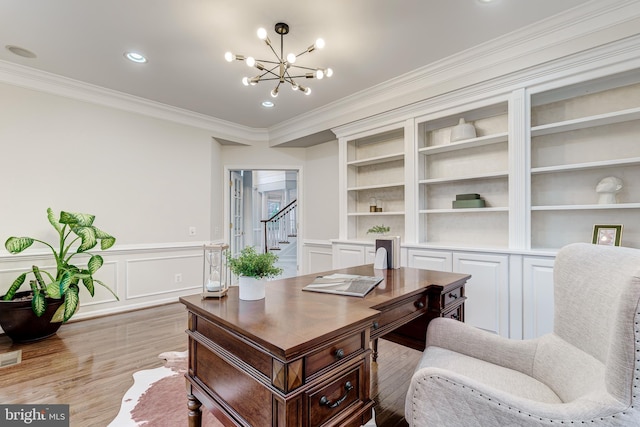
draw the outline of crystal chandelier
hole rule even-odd
[[[311,89],[298,83],[295,79],[321,79],[325,77],[331,77],[333,73],[332,68],[313,68],[296,65],[297,59],[304,54],[312,52],[316,49],[322,49],[324,46],[324,40],[320,38],[312,45],[305,50],[298,54],[290,53],[284,56],[283,40],[284,36],[289,33],[289,26],[285,23],[277,23],[275,26],[275,32],[280,35],[280,54],[276,51],[267,35],[267,31],[263,28],[259,28],[257,31],[258,38],[265,41],[275,56],[276,60],[256,59],[250,56],[236,55],[230,52],[225,53],[225,59],[231,63],[234,59],[244,61],[248,67],[257,68],[261,73],[254,77],[245,77],[241,80],[245,86],[255,85],[262,81],[272,80],[278,83],[271,92],[272,97],[277,98],[281,85],[289,83],[294,91],[300,91],[308,95],[311,93]]]

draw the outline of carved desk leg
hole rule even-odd
[[[188,400],[188,404],[187,404],[189,412],[188,413],[188,427],[201,427],[202,415],[201,406],[201,402],[193,395],[189,393],[187,396]]]
[[[378,338],[377,338],[372,341],[372,359],[375,363],[377,361],[378,355]]]

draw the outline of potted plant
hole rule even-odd
[[[239,276],[239,298],[243,300],[258,300],[265,298],[265,283],[268,278],[274,277],[282,273],[282,269],[274,265],[278,258],[273,252],[257,253],[254,247],[246,246],[237,257],[231,256],[230,251],[226,253],[229,268],[233,274]]]
[[[383,224],[381,225],[376,225],[367,230],[367,234],[376,234],[383,235],[387,234],[390,230],[390,227]]]
[[[18,342],[31,341],[48,337],[54,334],[63,322],[67,322],[79,309],[80,281],[93,297],[96,284],[106,287],[118,300],[117,295],[105,284],[92,276],[103,266],[103,259],[100,255],[87,253],[99,243],[102,251],[114,246],[115,238],[94,226],[95,215],[62,211],[57,220],[52,210],[48,208],[48,220],[55,229],[59,237],[57,247],[44,241],[30,237],[9,237],[5,243],[5,247],[11,254],[19,254],[37,242],[51,249],[56,265],[55,276],[35,265],[30,270],[21,274],[16,278],[0,301],[0,325],[8,336]],[[80,254],[89,256],[85,269],[73,264],[71,259]],[[34,278],[29,281],[30,291],[18,292],[29,275]]]

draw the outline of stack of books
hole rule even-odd
[[[452,208],[456,209],[463,208],[481,208],[485,207],[485,200],[481,198],[479,194],[473,193],[468,194],[460,194],[456,195],[456,199],[452,203]]]

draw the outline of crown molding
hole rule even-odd
[[[284,146],[293,140],[300,146],[304,146],[303,138],[358,121],[406,108],[460,89],[519,73],[524,70],[639,34],[640,22],[640,2],[636,0],[591,0],[585,4],[423,67],[268,128],[253,128],[60,76],[0,60],[0,82],[10,84],[178,123],[210,131],[213,137],[220,140],[248,145],[267,142],[272,146]],[[507,87],[510,78],[506,78],[502,84]]]
[[[640,3],[636,0],[595,0],[477,46],[405,74],[269,128],[270,142],[272,146],[284,144],[289,140],[300,137],[305,133],[314,133],[323,129],[334,128],[391,111],[457,90],[514,73],[638,34],[640,26]]]
[[[247,144],[258,142],[268,141],[268,130],[261,128],[252,128],[198,113],[112,90],[10,62],[0,60],[0,82],[95,104],[101,105],[198,128],[213,132],[216,137]]]

